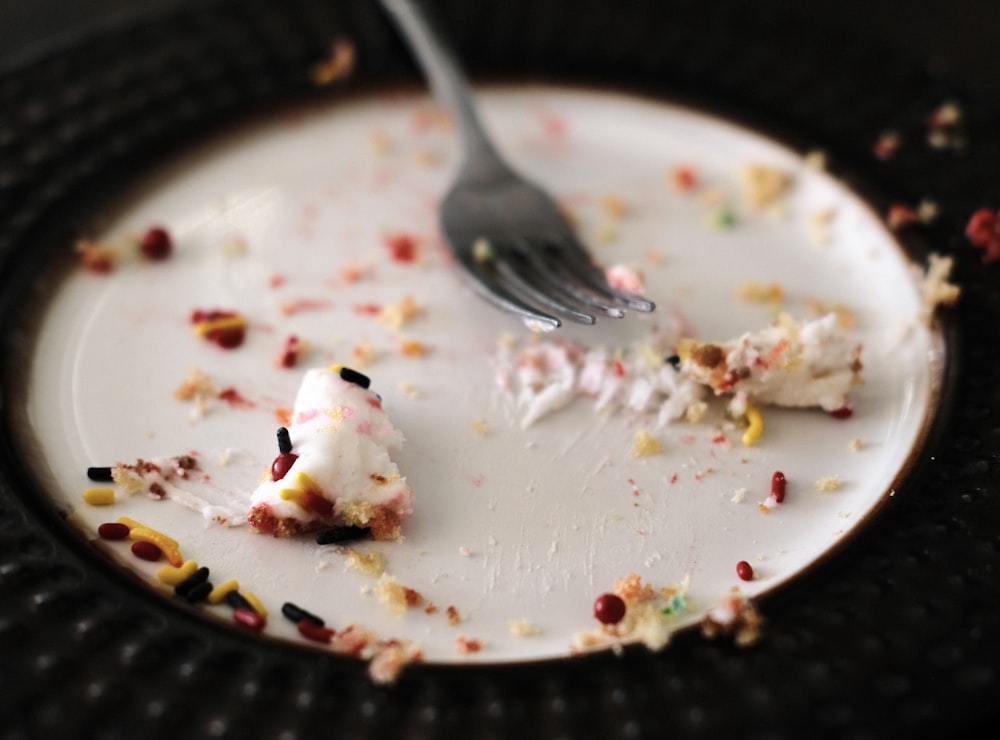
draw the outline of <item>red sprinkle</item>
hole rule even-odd
[[[162,556],[162,552],[159,546],[151,542],[141,540],[133,543],[131,547],[131,552],[137,557],[149,561],[158,561]]]
[[[987,263],[1000,260],[1000,215],[988,208],[984,207],[974,212],[967,223],[965,233],[970,242],[976,247],[984,250],[983,261]]]
[[[698,185],[698,179],[694,170],[689,167],[682,166],[677,168],[673,172],[673,181],[675,186],[680,190],[686,192],[693,190]]]
[[[283,348],[279,353],[275,360],[276,366],[288,369],[295,367],[299,361],[300,342],[297,336],[291,334],[286,340]]]
[[[784,475],[781,471],[775,471],[772,477],[771,486],[771,494],[774,498],[776,502],[781,503],[784,501],[786,490],[786,479]]]
[[[266,618],[251,609],[237,608],[233,612],[233,618],[236,623],[242,626],[258,632],[262,630],[266,624]]]
[[[223,401],[227,402],[232,408],[253,408],[255,404],[241,395],[235,387],[228,387],[218,392],[218,398]]]
[[[157,226],[153,226],[148,229],[142,237],[140,243],[140,251],[147,258],[152,260],[161,261],[166,259],[170,256],[173,245],[171,236],[164,228]]]
[[[593,608],[595,618],[603,624],[616,624],[624,618],[626,611],[626,605],[623,599],[617,595],[612,593],[606,593],[601,595],[595,600]]]
[[[749,581],[753,579],[754,575],[753,569],[749,562],[745,561],[739,561],[736,565],[736,573],[739,578],[744,581]]]
[[[416,242],[410,235],[403,234],[385,236],[384,243],[390,256],[394,261],[402,263],[411,263],[415,261],[416,257]]]
[[[102,539],[111,540],[120,540],[127,537],[130,530],[128,526],[122,523],[116,522],[108,522],[101,524],[98,528],[98,534]]]
[[[850,405],[846,405],[842,407],[829,412],[832,417],[839,419],[845,419],[850,418],[853,414],[853,409]]]
[[[292,466],[298,457],[296,453],[282,453],[277,456],[272,463],[271,470],[272,480],[276,481],[281,480]]]
[[[324,643],[330,643],[335,633],[333,629],[318,625],[307,619],[302,619],[297,624],[297,628],[300,634],[307,639],[317,642]]]

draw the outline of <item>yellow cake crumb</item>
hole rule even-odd
[[[386,305],[381,310],[379,316],[380,320],[392,329],[399,329],[411,321],[418,313],[418,307],[416,301],[410,296],[406,296],[399,303]]]
[[[449,605],[444,612],[449,625],[452,626],[456,626],[462,622],[461,616],[457,609],[454,605]]]
[[[401,339],[399,343],[400,352],[405,356],[410,357],[422,357],[428,352],[427,347],[420,341],[412,339]]]
[[[740,174],[740,178],[743,194],[753,208],[762,209],[775,205],[787,192],[791,184],[791,179],[787,174],[776,168],[767,165],[757,164],[752,164],[742,167]]]
[[[773,283],[766,285],[753,281],[748,281],[741,284],[737,290],[737,297],[744,301],[767,303],[779,303],[783,301],[784,297],[783,287],[779,284]]]
[[[384,573],[378,579],[374,587],[374,591],[379,603],[397,614],[403,614],[407,609],[417,606],[423,602],[423,596],[415,590],[402,585],[391,575]]]
[[[327,57],[312,66],[310,70],[310,77],[313,83],[318,86],[325,86],[350,75],[354,67],[355,59],[355,49],[353,43],[345,39],[339,39],[334,41]]]
[[[636,432],[633,438],[632,457],[637,458],[646,457],[656,455],[662,453],[662,447],[659,441],[647,430],[642,429]]]
[[[345,570],[357,572],[375,578],[379,578],[384,572],[384,556],[379,552],[374,550],[366,554],[353,549],[348,549],[347,556],[345,559]]]
[[[956,304],[961,292],[959,287],[949,282],[950,275],[953,265],[953,258],[931,253],[928,258],[927,268],[921,285],[922,303],[921,318],[927,324],[938,306],[950,306]]]
[[[537,635],[540,631],[537,625],[526,619],[510,620],[508,623],[508,630],[511,635],[517,637],[527,637]]]
[[[839,475],[834,475],[830,476],[822,477],[815,481],[815,490],[823,492],[828,492],[837,491],[841,485],[841,480]]]

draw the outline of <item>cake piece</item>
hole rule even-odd
[[[356,371],[335,366],[307,370],[295,402],[290,426],[279,430],[279,453],[266,477],[252,494],[248,520],[254,529],[278,536],[289,536],[330,527],[353,526],[367,528],[374,539],[399,539],[401,521],[412,513],[412,491],[388,454],[402,445],[404,437],[391,423],[377,394],[368,389],[369,379]]]
[[[682,372],[692,379],[709,387],[718,395],[733,394],[730,410],[740,415],[750,399],[758,404],[791,407],[818,407],[828,412],[837,412],[849,407],[847,395],[851,387],[860,383],[860,346],[852,342],[838,328],[836,314],[830,313],[820,318],[800,324],[783,314],[776,323],[758,332],[748,333],[726,343],[704,343],[690,339],[682,340],[678,346]]]

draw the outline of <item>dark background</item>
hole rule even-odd
[[[1000,103],[1000,0],[787,0],[782,4],[787,12],[805,17],[812,23],[844,39],[844,43],[860,43],[889,49],[911,58],[936,74],[950,78],[978,97]],[[195,0],[0,0],[0,68],[41,53],[52,44],[85,32],[94,25],[150,13]],[[719,22],[724,24],[726,2],[722,0],[699,0],[720,5]]]

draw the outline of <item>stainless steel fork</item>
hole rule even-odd
[[[462,72],[418,1],[412,0],[380,0],[401,31],[430,80],[432,91],[453,117],[465,152],[454,182],[442,200],[439,217],[442,234],[476,292],[500,308],[520,317],[531,329],[550,330],[561,325],[561,318],[592,325],[597,314],[619,319],[625,315],[626,308],[644,312],[652,311],[655,305],[647,299],[610,287],[556,202],[544,190],[517,174],[500,156],[481,123]]]

